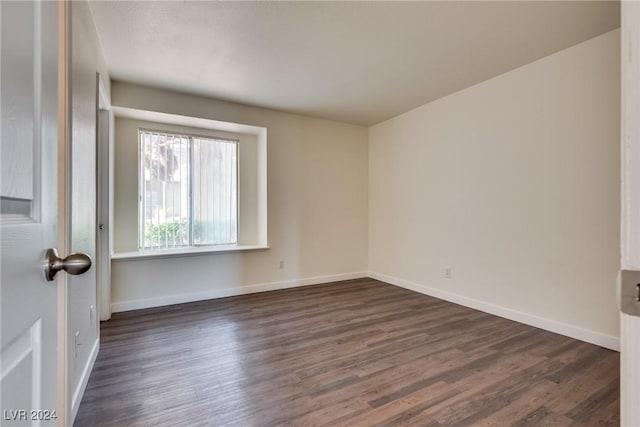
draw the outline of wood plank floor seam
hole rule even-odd
[[[329,426],[334,427],[405,426],[435,427],[454,426],[602,426],[619,424],[619,353],[370,279],[359,279],[238,296],[114,314],[112,320],[101,323],[101,347],[74,425],[78,427],[127,426],[179,427],[236,426]]]

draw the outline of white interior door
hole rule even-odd
[[[622,159],[622,270],[640,270],[640,3],[636,1],[622,1],[622,10],[621,53],[622,61]],[[640,426],[640,317],[621,313],[621,426]]]
[[[0,419],[3,426],[22,425],[52,425],[56,423],[57,396],[57,283],[46,281],[43,272],[43,260],[46,249],[55,247],[57,240],[57,155],[58,133],[58,2],[12,2],[0,1],[1,29],[1,72],[0,76],[1,132],[0,148],[1,174],[0,186],[1,280],[0,286],[1,358]]]

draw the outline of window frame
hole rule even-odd
[[[137,132],[138,145],[137,149],[138,181],[138,251],[169,251],[195,249],[201,248],[230,247],[239,246],[240,226],[240,139],[184,132],[178,132],[174,130],[162,130],[138,127]],[[188,144],[188,204],[188,246],[144,247],[145,225],[144,216],[145,202],[144,191],[145,185],[142,146],[143,142],[141,136],[143,132],[187,138]],[[225,143],[232,143],[235,147],[236,165],[235,176],[235,191],[236,201],[235,218],[236,226],[234,243],[194,244],[193,231],[194,226],[193,217],[193,187],[194,177],[192,172],[193,162],[193,138],[221,141]]]

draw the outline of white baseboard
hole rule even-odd
[[[194,293],[169,295],[158,297],[115,302],[111,304],[111,310],[113,313],[182,303],[247,294],[282,289],[311,285],[327,283],[344,280],[349,280],[368,277],[368,272],[355,272],[348,273],[307,278],[242,286],[224,288]]]
[[[419,284],[395,277],[373,272],[354,272],[348,273],[315,277],[226,288],[194,293],[169,295],[158,297],[115,302],[111,304],[111,312],[120,312],[218,298],[282,289],[369,277],[397,286],[434,297],[539,328],[617,351],[620,351],[620,338],[585,329],[572,325],[504,307],[483,301]]]
[[[369,277],[410,290],[481,311],[559,334],[620,352],[620,338],[585,329],[572,325],[504,307],[475,299],[419,284],[395,277],[369,271]]]
[[[87,385],[89,378],[94,366],[99,350],[99,339],[96,339],[93,346],[86,364],[82,372],[78,385],[74,391],[72,399],[71,414],[71,425],[73,425],[78,412],[79,407]]]

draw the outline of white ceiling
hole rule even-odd
[[[204,95],[226,100],[363,125],[374,124],[436,99],[619,27],[619,1],[579,1],[417,2],[285,2],[95,1],[90,3],[111,76],[115,80],[139,83]]]

